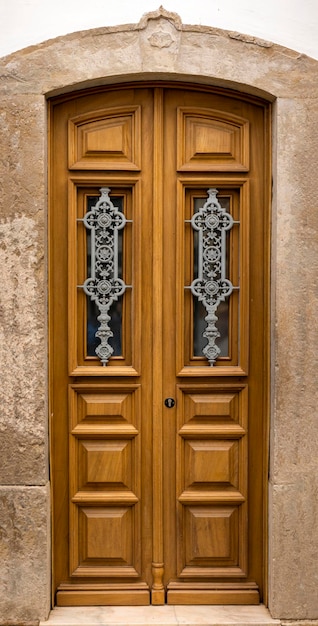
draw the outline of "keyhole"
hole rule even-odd
[[[170,398],[166,398],[164,402],[166,407],[169,408],[173,408],[175,405],[175,400],[173,398],[169,397]]]

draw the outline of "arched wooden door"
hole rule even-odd
[[[266,143],[267,109],[264,102],[221,91],[159,84],[106,88],[50,101],[51,170],[50,251],[51,370],[52,390],[51,415],[54,563],[54,589],[57,605],[98,604],[187,604],[258,603],[263,596],[264,568],[264,482],[266,467],[266,416],[268,356],[267,313],[268,216]]]

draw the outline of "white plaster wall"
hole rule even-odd
[[[268,40],[298,51],[318,59],[318,0],[242,0],[163,0],[165,9],[178,13],[183,23],[205,25],[235,31]],[[130,23],[138,23],[142,14],[159,8],[160,0],[79,0],[0,0],[0,57],[30,45],[36,44],[51,38],[86,29]]]

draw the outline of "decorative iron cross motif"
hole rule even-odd
[[[100,313],[97,318],[100,324],[95,336],[99,338],[100,342],[95,351],[105,367],[114,351],[108,340],[114,335],[109,326],[110,317],[109,310],[112,305],[125,291],[128,286],[118,275],[118,231],[124,228],[127,221],[124,214],[115,207],[109,198],[110,188],[100,188],[101,195],[95,206],[85,214],[83,220],[85,227],[91,231],[91,260],[90,275],[81,286],[88,297],[96,303]]]
[[[226,276],[226,232],[232,228],[234,221],[232,217],[220,204],[217,198],[218,189],[211,188],[207,190],[208,198],[203,207],[198,210],[192,217],[191,224],[194,230],[198,231],[198,276],[191,282],[191,291],[203,304],[207,312],[205,319],[207,325],[203,335],[208,341],[207,345],[203,348],[203,352],[212,367],[221,351],[216,344],[216,339],[221,336],[216,326],[218,319],[216,312],[220,303],[233,292],[233,286],[231,282]]]

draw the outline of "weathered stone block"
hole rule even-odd
[[[1,278],[0,307],[0,430],[2,447],[0,458],[0,484],[45,484],[47,480],[47,411],[46,407],[47,383],[47,356],[45,332],[47,327],[45,257],[45,163],[44,152],[46,127],[44,121],[45,102],[43,97],[3,98],[1,103],[0,122],[1,145],[0,168],[1,191],[0,204],[0,256]]]
[[[0,586],[1,590],[0,611],[0,619],[18,623],[44,618],[48,615],[49,609],[50,585],[50,572],[49,503],[49,487],[39,487],[18,488],[10,487],[0,487]]]
[[[305,473],[316,472],[317,460],[316,432],[317,424],[318,387],[313,373],[317,371],[318,361],[317,347],[318,343],[318,294],[317,287],[318,265],[318,189],[315,181],[316,177],[318,145],[318,129],[315,121],[318,115],[318,100],[283,100],[277,101],[276,170],[273,175],[276,179],[276,206],[273,228],[273,269],[274,332],[273,353],[274,363],[272,384],[274,403],[272,419],[271,450],[271,476],[273,483],[290,485],[291,475],[300,471]]]
[[[290,483],[282,485],[270,485],[269,496],[270,519],[269,536],[269,606],[272,616],[287,619],[316,619],[318,614],[318,597],[317,593],[318,579],[317,567],[318,557],[318,529],[317,525],[318,511],[318,483],[317,474],[296,473],[290,475]]]

